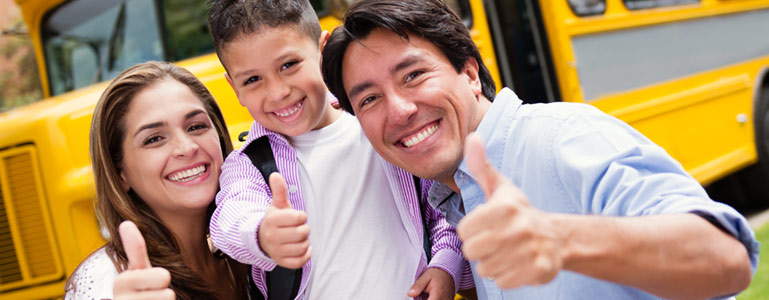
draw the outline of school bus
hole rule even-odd
[[[707,184],[749,165],[766,162],[769,148],[769,79],[766,75],[769,64],[769,41],[762,29],[769,28],[769,1],[737,0],[448,0],[465,21],[498,86],[510,86],[527,102],[571,101],[589,103],[627,122],[667,149],[700,183]],[[222,108],[234,141],[238,133],[247,130],[251,121],[223,77],[224,70],[216,58],[206,23],[206,6],[204,0],[15,0],[21,8],[36,55],[45,99],[0,114],[0,299],[37,299],[62,297],[64,281],[84,257],[103,244],[105,232],[99,228],[93,209],[94,188],[88,155],[88,134],[93,107],[108,81],[128,66],[148,60],[169,60],[192,71],[212,92]],[[312,0],[324,29],[333,29],[350,1],[346,0]]]

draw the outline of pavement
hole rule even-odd
[[[764,226],[769,223],[769,209],[768,209],[761,212],[755,213],[747,216],[750,225],[753,230],[756,230]]]

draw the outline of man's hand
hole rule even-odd
[[[526,197],[512,182],[501,174],[488,162],[481,138],[475,134],[470,134],[467,139],[465,147],[465,155],[469,169],[486,196],[486,203],[478,206],[458,223],[457,232],[463,243],[463,253],[470,260],[479,262],[476,269],[479,275],[492,279],[500,288],[507,289],[527,285],[543,284],[552,280],[563,266],[562,248],[563,242],[549,215],[531,206]]]
[[[288,200],[285,179],[278,173],[272,173],[269,177],[269,182],[273,197],[271,204],[268,208],[258,230],[259,245],[263,251],[279,265],[286,268],[293,269],[301,268],[309,259],[311,255],[311,249],[309,243],[309,234],[310,226],[306,224],[307,218],[306,213],[292,209]]]
[[[144,239],[134,223],[130,221],[124,221],[119,228],[119,233],[128,261],[128,270],[121,272],[115,280],[113,288],[114,299],[165,299],[172,300],[176,298],[174,292],[168,287],[171,279],[170,273],[165,269],[157,267],[152,269],[148,256]]]
[[[407,295],[410,297],[416,297],[424,293],[429,295],[428,300],[432,300],[453,299],[455,291],[453,278],[444,270],[436,268],[429,268],[423,272],[409,290]]]

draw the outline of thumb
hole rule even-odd
[[[422,294],[425,290],[431,278],[428,272],[423,272],[413,285],[412,285],[407,294],[408,297],[416,297]]]
[[[129,270],[147,269],[152,267],[151,266],[146,248],[146,244],[141,233],[133,222],[129,221],[125,221],[120,224],[119,229],[120,238],[128,260]]]
[[[488,161],[482,139],[477,133],[472,133],[467,136],[465,144],[465,157],[467,161],[467,165],[474,178],[483,191],[488,201],[499,186],[504,182],[504,178]]]
[[[270,174],[269,178],[269,182],[270,188],[272,192],[273,198],[271,204],[274,207],[280,209],[291,209],[291,205],[288,200],[286,183],[284,179],[280,173],[275,172]]]

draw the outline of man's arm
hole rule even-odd
[[[751,276],[751,264],[746,248],[733,237],[723,232],[699,216],[687,214],[628,217],[584,216],[546,213],[531,206],[525,195],[486,161],[482,143],[476,135],[468,139],[466,154],[468,166],[486,195],[487,202],[477,207],[462,220],[456,231],[464,242],[463,250],[468,259],[479,261],[477,269],[480,276],[493,278],[500,287],[506,288],[545,283],[553,279],[561,269],[567,269],[601,279],[631,286],[668,298],[701,298],[721,296],[738,292],[748,286]]]
[[[692,214],[661,215],[637,217],[610,217],[555,214],[549,216],[556,227],[561,229],[560,238],[563,242],[563,265],[565,269],[601,279],[635,287],[666,298],[707,298],[734,294],[748,287],[752,276],[750,260],[745,247],[732,236],[722,231],[701,217]]]

